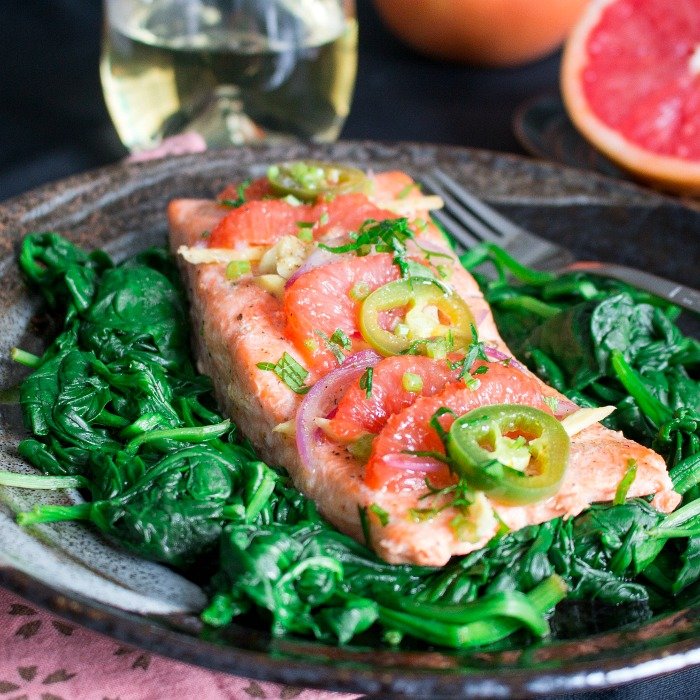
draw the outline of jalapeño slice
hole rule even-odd
[[[558,491],[567,466],[570,442],[567,433],[557,419],[541,410],[530,406],[505,404],[480,407],[458,418],[451,427],[446,440],[447,451],[456,472],[465,478],[471,487],[485,492],[492,501],[508,505],[523,505],[546,499]]]
[[[384,356],[397,355],[408,350],[419,341],[451,336],[453,349],[466,348],[471,340],[471,330],[474,320],[469,307],[459,296],[437,281],[428,277],[418,278],[414,277],[390,282],[371,293],[362,303],[359,320],[360,330],[364,339],[376,350]],[[393,330],[384,329],[381,322],[381,314],[392,311],[402,313],[402,319]]]
[[[358,192],[367,193],[370,188],[370,182],[365,173],[358,169],[321,161],[311,160],[303,160],[277,164],[272,166],[268,169],[267,176],[272,192],[280,197],[290,195],[302,201],[314,201],[321,195],[337,195]]]

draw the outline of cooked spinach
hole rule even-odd
[[[17,517],[25,525],[64,520],[88,520],[124,548],[194,573],[200,563],[218,556],[219,566],[210,583],[211,602],[201,616],[210,626],[224,626],[239,615],[268,627],[274,635],[299,634],[344,644],[356,638],[397,645],[405,635],[432,644],[460,647],[512,645],[547,634],[549,612],[568,593],[568,599],[636,609],[637,620],[673,605],[674,596],[693,589],[700,577],[700,449],[698,442],[700,343],[683,335],[676,326],[677,310],[627,286],[578,274],[558,279],[523,267],[492,246],[471,252],[463,261],[470,269],[491,258],[501,272],[495,283],[479,278],[505,338],[543,378],[585,406],[612,402],[619,408],[608,422],[665,454],[676,489],[685,496],[682,508],[666,517],[641,499],[594,507],[573,520],[558,519],[497,537],[483,549],[453,560],[442,569],[387,564],[362,545],[331,527],[281,470],[259,462],[247,441],[216,410],[208,380],[196,374],[190,357],[185,304],[175,269],[165,250],[152,249],[116,266],[103,252],[85,253],[54,233],[28,235],[21,248],[20,265],[29,282],[65,319],[63,329],[40,358],[18,351],[15,358],[33,369],[21,386],[20,399],[30,437],[20,444],[19,453],[47,476],[0,475],[0,483],[31,488],[79,487],[86,501],[72,506],[40,506]]]

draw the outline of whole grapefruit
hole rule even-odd
[[[403,41],[420,52],[432,57],[489,66],[513,66],[537,59],[551,52],[560,45],[588,0],[374,0],[377,11],[387,26]]]
[[[700,195],[700,0],[592,0],[566,42],[561,73],[562,94],[568,114],[577,128],[594,146],[638,179],[658,188],[678,193]]]

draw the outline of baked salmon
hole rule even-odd
[[[660,455],[595,422],[571,436],[568,466],[558,491],[549,498],[526,505],[505,505],[477,493],[467,511],[454,500],[455,477],[439,459],[440,444],[429,421],[437,409],[448,408],[458,416],[474,407],[496,403],[532,406],[562,417],[578,408],[515,361],[498,332],[489,308],[472,276],[462,267],[439,230],[430,223],[426,208],[433,205],[404,172],[375,175],[372,191],[307,202],[265,198],[271,193],[263,180],[248,186],[245,203],[233,209],[213,200],[178,199],[168,206],[171,250],[177,254],[190,301],[194,343],[199,370],[212,378],[217,399],[266,461],[285,466],[297,488],[314,500],[322,514],[340,530],[369,545],[387,562],[442,566],[454,555],[465,554],[485,545],[504,524],[513,530],[561,516],[574,516],[594,502],[610,501],[633,459],[638,469],[627,496],[655,495],[654,506],[668,512],[679,503]],[[379,246],[349,253],[342,245],[357,240],[366,220],[395,220],[408,216],[410,232],[402,259],[422,266],[467,307],[479,339],[493,354],[477,362],[485,369],[468,387],[459,369],[459,353],[381,357],[372,351],[357,321],[360,307],[367,295],[403,277],[395,251]],[[304,439],[296,422],[313,396],[302,393],[314,384],[313,395],[324,393],[323,411]],[[398,338],[402,331],[397,319],[382,311],[380,323]],[[420,318],[417,323],[446,324],[441,311],[430,319]],[[363,382],[368,367],[373,371],[371,392]],[[354,370],[346,369],[355,358],[367,358]],[[337,374],[345,372],[350,379],[336,386]],[[241,190],[233,187],[221,194],[226,198]],[[438,455],[421,459],[416,453]],[[287,371],[280,371],[282,357]]]

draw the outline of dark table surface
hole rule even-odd
[[[95,0],[24,0],[3,13],[0,25],[0,160],[0,201],[46,182],[120,159],[126,154],[111,125],[101,94],[98,72],[100,24],[100,3]],[[429,60],[405,48],[382,27],[368,0],[359,0],[360,56],[356,89],[352,109],[341,138],[399,141],[423,141],[523,153],[514,136],[511,124],[514,111],[526,99],[557,90],[559,58],[557,54],[523,68],[504,70],[468,67]]]
[[[0,40],[0,179],[0,201],[47,182],[121,159],[126,154],[112,127],[100,91],[98,67],[101,14],[98,0],[25,0],[21,3],[1,3]],[[382,27],[368,0],[357,0],[360,29],[360,60],[353,106],[341,138],[433,142],[524,154],[511,129],[515,110],[525,101],[543,94],[558,94],[558,53],[526,67],[502,70],[453,65],[424,58],[404,47]],[[575,696],[579,698],[614,700],[663,697],[667,700],[686,700],[700,695],[700,672],[690,670],[652,681],[628,685],[609,691]]]

